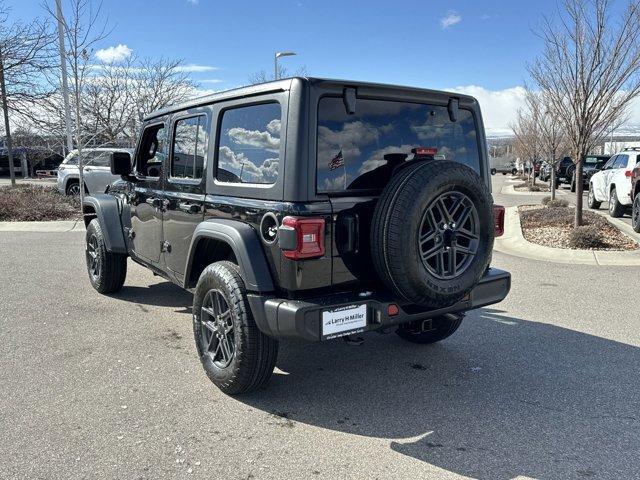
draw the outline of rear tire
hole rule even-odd
[[[596,210],[600,208],[601,204],[601,202],[600,202],[595,199],[595,195],[593,187],[594,186],[590,184],[589,188],[588,201],[588,205],[590,209],[594,209]]]
[[[619,218],[623,216],[625,211],[624,205],[620,204],[618,200],[616,187],[613,187],[610,193],[609,202],[609,212],[611,217],[615,218]]]
[[[223,392],[230,395],[246,393],[261,387],[269,380],[276,363],[278,348],[278,341],[267,336],[258,329],[246,298],[246,288],[235,264],[227,261],[221,261],[209,265],[201,274],[195,290],[193,308],[193,327],[197,351],[204,369],[210,380]]]
[[[570,186],[570,191],[573,193],[577,192],[576,191],[576,185],[575,174],[572,178]]]
[[[495,168],[490,170],[491,174],[491,175],[495,175],[497,172]]]
[[[632,208],[632,226],[635,232],[640,233],[640,193],[636,194]]]
[[[418,321],[400,325],[396,332],[401,338],[413,343],[424,344],[429,344],[441,341],[447,338],[457,331],[465,315],[457,315],[449,314],[422,321]]]
[[[103,294],[113,293],[119,291],[122,287],[126,278],[127,268],[127,255],[108,252],[106,249],[104,238],[98,219],[93,219],[89,224],[86,231],[86,254],[87,268],[90,282],[96,291]]]

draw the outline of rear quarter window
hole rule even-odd
[[[357,99],[356,114],[347,114],[342,99],[335,97],[322,97],[319,102],[317,136],[317,192],[337,192],[353,190],[380,190],[385,186],[397,166],[413,158],[412,149],[423,147],[438,149],[435,158],[455,161],[468,165],[480,174],[480,162],[476,124],[471,110],[460,109],[457,122],[451,121],[446,107],[425,104],[371,99]]]
[[[217,153],[217,180],[221,182],[257,184],[274,184],[277,180],[280,162],[281,117],[282,113],[280,103],[275,102],[239,107],[223,111]]]

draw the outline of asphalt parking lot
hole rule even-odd
[[[369,334],[362,346],[350,346],[341,341],[313,344],[281,342],[276,372],[265,390],[238,398],[224,396],[207,380],[196,355],[191,326],[191,296],[131,262],[124,290],[109,298],[92,291],[85,273],[82,233],[0,232],[0,366],[0,432],[0,478],[216,478],[233,479],[328,478],[469,478],[492,479],[533,478],[637,478],[640,467],[640,333],[637,307],[638,268],[563,265],[525,260],[495,252],[493,265],[513,272],[513,290],[503,303],[471,313],[455,335],[438,345],[419,346],[403,342],[395,335]]]

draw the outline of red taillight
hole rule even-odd
[[[394,304],[389,304],[388,307],[388,315],[390,316],[394,316],[398,315],[399,311],[399,309],[398,305]]]
[[[295,231],[296,241],[296,245],[295,249],[289,250],[283,250],[283,254],[287,258],[295,260],[321,257],[325,254],[324,243],[325,220],[322,218],[302,218],[286,216],[282,222],[282,226],[286,228],[290,228]]]
[[[494,219],[494,237],[501,237],[504,233],[505,209],[504,206],[498,205],[493,205]]]
[[[633,171],[631,170],[626,170],[625,173],[625,177],[632,177]]]

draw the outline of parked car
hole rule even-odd
[[[583,187],[588,189],[591,176],[599,171],[600,171],[611,157],[610,155],[586,155],[583,160]],[[576,171],[575,164],[572,170],[570,188],[572,193],[576,191]]]
[[[558,186],[565,184],[570,184],[570,183],[575,165],[570,157],[565,157],[559,161],[556,167],[556,181]]]
[[[108,193],[87,196],[83,205],[86,228],[86,257],[89,280],[97,292],[110,293],[119,290],[125,281],[128,257],[182,287],[193,290],[193,327],[198,355],[209,378],[225,393],[238,394],[256,389],[267,381],[275,365],[279,338],[325,341],[374,330],[395,329],[401,338],[416,343],[433,343],[450,336],[458,327],[466,311],[502,301],[510,289],[510,273],[490,267],[494,236],[503,232],[504,209],[492,204],[489,169],[479,104],[473,97],[419,89],[357,82],[294,78],[223,92],[151,113],[144,121],[133,164],[128,153],[113,152],[111,170],[123,178],[111,186]],[[343,131],[354,133],[365,125],[367,130],[346,140]],[[425,138],[438,146],[424,145]]]
[[[603,167],[602,170],[592,175],[590,179],[588,202],[589,207],[593,209],[598,209],[603,201],[609,201],[609,212],[612,217],[621,217],[632,203],[631,192],[631,181],[632,173],[638,162],[639,158],[640,149],[638,150],[625,150],[611,157]]]
[[[515,165],[515,161],[509,161],[511,162],[504,163],[496,162],[492,162],[492,166],[490,171],[492,176],[498,173],[505,175],[509,174],[509,173],[513,175],[517,174],[517,169]]]
[[[110,154],[114,152],[122,152],[131,154],[133,150],[127,149],[101,148],[88,148],[82,149],[85,189],[86,193],[105,193],[107,186],[114,181],[120,179],[120,176],[112,174],[110,170]],[[57,180],[58,191],[63,194],[68,195],[79,195],[80,191],[79,181],[78,150],[72,150],[58,167]]]
[[[636,232],[640,232],[640,163],[637,163],[632,172],[631,179],[632,186],[631,187],[631,195],[633,200],[632,209],[632,226]]]
[[[544,182],[549,181],[551,177],[551,175],[552,165],[545,161],[543,161],[540,167],[539,175],[539,179]]]

